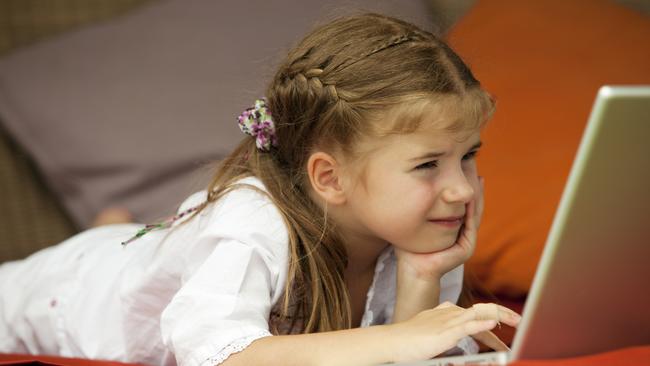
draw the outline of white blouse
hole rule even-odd
[[[197,217],[169,230],[154,231],[123,247],[119,244],[142,227],[132,224],[107,226],[86,231],[58,245],[41,251],[24,260],[0,264],[0,352],[47,354],[158,365],[217,365],[258,338],[269,336],[269,315],[282,296],[288,268],[288,233],[278,210],[266,195],[248,186],[231,191],[215,204],[207,207]],[[362,327],[391,322],[395,302],[395,255],[389,247],[377,260],[374,279],[368,293]],[[456,302],[461,291],[463,270],[461,266],[442,276],[440,301]],[[206,191],[191,195],[181,206],[179,212],[201,203],[206,198]],[[475,353],[478,347],[469,337],[457,345],[466,353]],[[247,178],[239,182],[264,189],[257,178]]]

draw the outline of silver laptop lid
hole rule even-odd
[[[633,345],[650,344],[650,210],[650,86],[634,87],[606,86],[600,89],[549,234],[524,310],[524,317],[513,342],[512,359],[543,359],[568,357],[595,353]]]

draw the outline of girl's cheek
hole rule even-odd
[[[432,182],[432,183],[419,187],[418,191],[415,196],[419,197],[422,203],[426,202],[430,199],[432,200],[436,198],[438,195],[439,188],[437,182]]]
[[[467,180],[473,188],[475,192],[479,192],[480,186],[479,178],[478,174],[478,170],[475,163],[470,165],[466,168],[464,170],[465,175]]]

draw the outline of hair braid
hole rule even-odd
[[[326,80],[326,75],[323,69],[319,68],[311,68],[304,71],[296,71],[293,77],[289,77],[285,79],[285,83],[296,83],[296,87],[301,88],[305,93],[307,103],[313,103],[320,101],[331,104],[339,102],[341,100],[346,101],[342,97],[345,93],[341,95],[337,89],[335,83],[331,83]]]
[[[408,34],[402,34],[404,35],[399,35],[391,37],[390,39],[374,48],[370,51],[362,56],[361,58],[370,56],[376,53],[384,50],[401,44],[409,41],[414,40],[412,36]]]

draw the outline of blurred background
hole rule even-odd
[[[249,1],[221,0],[0,0],[0,262],[20,258],[97,224],[98,215],[113,207],[137,222],[151,222],[171,215],[186,196],[207,186],[213,163],[223,157],[242,137],[234,118],[264,92],[264,86],[287,50],[316,24],[346,14],[370,10],[400,17],[443,36],[466,61],[485,88],[497,98],[497,112],[484,133],[479,168],[486,181],[486,206],[477,251],[466,267],[476,288],[485,294],[523,303],[596,92],[603,84],[650,84],[650,0],[467,0]]]
[[[431,31],[443,33],[472,5],[473,1],[326,1],[245,1],[103,0],[0,0],[0,210],[0,261],[21,258],[35,250],[63,240],[77,231],[91,227],[102,210],[113,207],[124,208],[136,222],[147,222],[169,216],[184,197],[208,184],[209,168],[201,168],[226,154],[241,137],[234,121],[239,112],[263,93],[265,83],[284,52],[317,22],[352,12],[375,11],[402,16]]]

